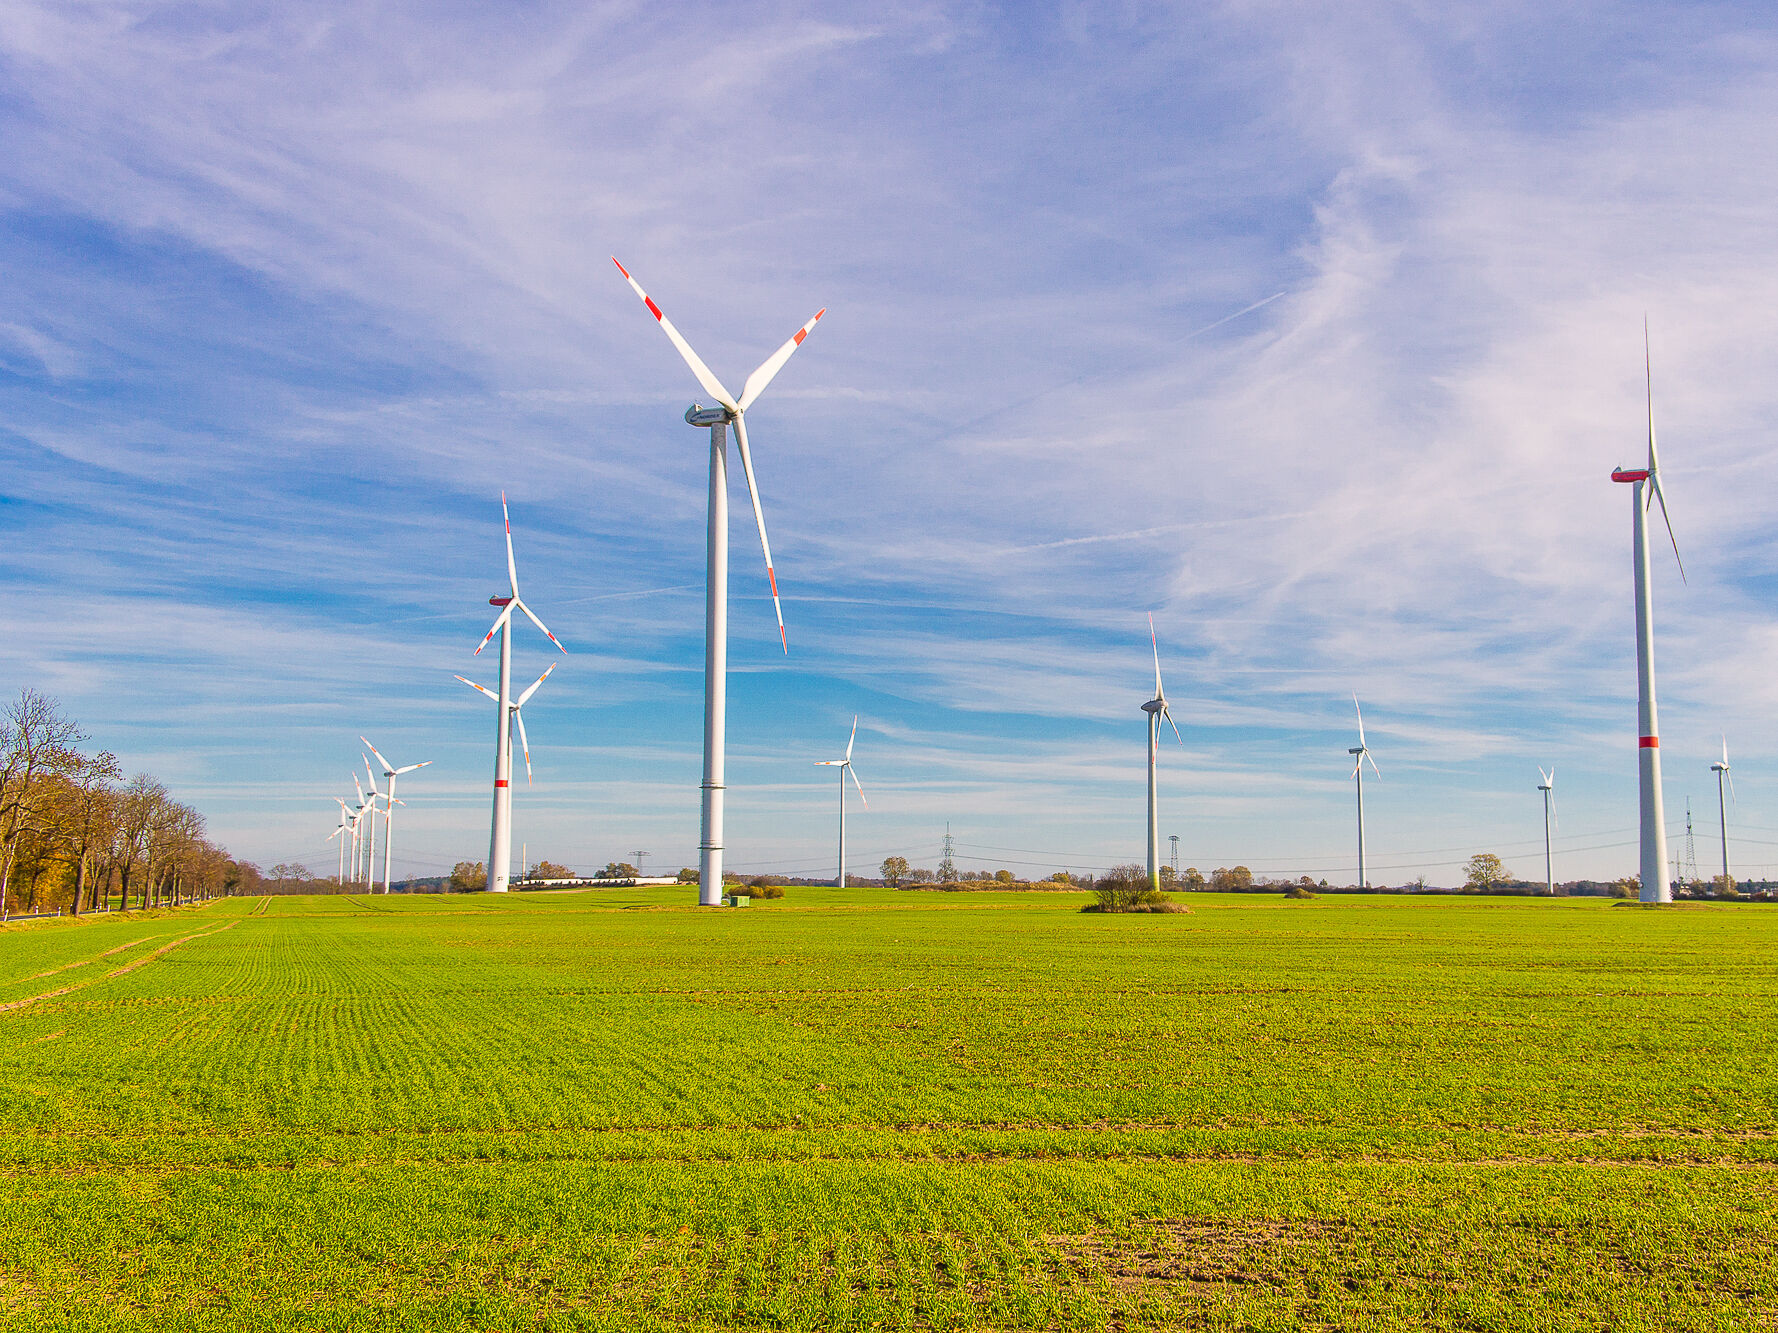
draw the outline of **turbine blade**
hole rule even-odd
[[[850,761],[855,740],[858,721],[858,716],[855,715],[854,721],[846,753],[846,760]]]
[[[787,656],[787,644],[781,607],[760,499],[750,458],[750,451],[743,417],[737,416],[733,421],[745,476],[757,524],[779,627],[783,650]]]
[[[737,411],[744,412],[767,386],[814,327],[827,312],[823,308],[794,334],[747,378],[738,404],[733,405]]]
[[[354,773],[353,779],[355,788],[358,798],[360,811],[365,803],[363,789]]]
[[[1550,794],[1550,799],[1551,821],[1553,831],[1559,831],[1559,817],[1557,805],[1552,790]]]
[[[1647,414],[1649,441],[1647,469],[1651,476],[1658,470],[1658,460],[1656,448],[1655,431],[1652,415],[1652,363],[1649,338],[1649,321],[1645,311],[1645,379],[1647,402]]]
[[[1647,467],[1649,484],[1649,492],[1645,494],[1644,509],[1646,514],[1653,498],[1659,499],[1662,511],[1682,577],[1682,582],[1687,582],[1682,561],[1678,551],[1664,497],[1664,490],[1660,481],[1656,435],[1652,412],[1652,368],[1649,338],[1648,320],[1645,313],[1645,377],[1647,389],[1648,451]]]
[[[472,655],[478,655],[510,619],[512,603],[503,608],[488,632]]]
[[[550,641],[566,655],[567,650],[553,634],[524,602],[515,597],[514,603]]]
[[[1725,770],[1725,776],[1730,794],[1731,802],[1738,804],[1738,799],[1736,796],[1732,778],[1732,774]]]
[[[1164,702],[1161,709],[1162,716],[1167,719],[1170,725],[1175,732],[1177,742],[1182,746],[1183,741],[1176,724],[1171,716],[1170,709]]]
[[[365,737],[361,735],[361,740],[369,748],[371,753],[383,767],[386,772],[393,771],[388,762]]]
[[[817,766],[841,766],[845,761],[814,761]]]
[[[1664,492],[1657,474],[1650,473],[1650,483],[1653,496],[1659,500],[1663,515],[1677,563],[1683,582],[1688,583],[1671,524],[1664,498]]]
[[[1348,777],[1357,778],[1363,763],[1362,755],[1355,760],[1355,766],[1353,771]]]
[[[1360,757],[1361,762],[1369,762],[1373,770],[1374,775],[1380,779],[1380,772],[1370,754],[1367,748]]]
[[[516,574],[516,565],[513,552],[510,518],[504,489],[501,496],[505,534],[506,555],[509,573],[509,582],[512,596],[516,599],[518,595],[518,586]]]
[[[845,764],[846,771],[851,777],[864,805],[868,808],[868,802],[855,772],[852,768],[850,764]]]
[[[514,709],[520,708],[527,703],[553,671],[556,665],[553,661],[541,676],[520,695],[513,704]]]
[[[395,775],[403,774],[414,771],[429,765],[433,761],[423,761],[420,763],[394,770]]]
[[[676,328],[618,260],[613,256],[613,263],[652,314],[705,390],[723,406],[732,411],[740,411],[739,406]]]
[[[1359,736],[1361,747],[1366,745],[1362,720],[1362,712],[1355,692],[1354,690],[1353,695],[1356,715],[1357,714]]]
[[[455,678],[474,689],[489,699],[497,703],[500,699],[496,693],[460,675],[456,675]]]
[[[1156,695],[1157,699],[1164,697],[1162,685],[1160,664],[1158,658],[1158,641],[1156,637],[1152,613],[1148,613],[1148,619],[1151,631],[1151,646],[1154,656]]]
[[[521,743],[521,748],[526,769],[528,786],[532,784],[532,770],[529,755],[528,742],[522,718],[522,712],[514,707],[513,714],[514,720],[517,724]]]

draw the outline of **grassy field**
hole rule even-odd
[[[1073,1328],[1611,1330],[1778,1328],[1778,910],[1721,905],[1652,910],[1583,901],[1194,896],[1189,916],[1091,917],[1072,894],[953,895],[807,889],[740,911],[696,911],[682,889],[450,898],[252,899],[162,915],[36,923],[0,931],[0,1327],[43,1329]]]

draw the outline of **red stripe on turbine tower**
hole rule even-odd
[[[1659,741],[1657,736],[1642,736],[1639,743],[1641,748],[1659,748]]]
[[[509,785],[508,780],[504,779],[495,779],[495,787],[506,787]]]

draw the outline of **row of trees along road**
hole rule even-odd
[[[84,752],[87,738],[50,698],[27,687],[0,712],[0,916],[60,910],[72,913],[110,907],[175,905],[229,893],[258,880],[257,870],[206,840],[204,817],[196,810],[173,799],[162,784],[146,772],[125,779],[114,754]]]

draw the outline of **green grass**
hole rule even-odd
[[[35,923],[1,932],[0,1023],[0,1327],[43,1329],[1076,1329],[1778,1329],[1778,910],[1723,905],[1648,911],[1586,900],[1193,897],[1191,915],[1087,916],[1079,894],[944,895],[807,889],[739,911],[697,911],[683,889],[451,898],[258,899],[165,914]]]

